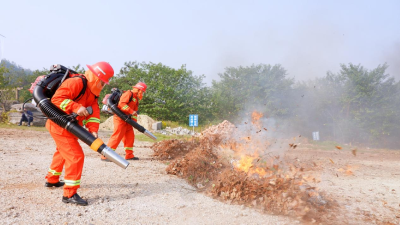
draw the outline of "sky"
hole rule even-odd
[[[211,80],[217,80],[226,67],[249,66],[253,64],[281,64],[287,71],[288,77],[292,77],[296,80],[306,80],[325,76],[328,70],[335,73],[340,72],[340,64],[360,64],[370,70],[386,62],[389,66],[387,73],[399,80],[400,74],[400,0],[361,1],[322,1],[318,0],[246,1],[179,1],[175,0],[163,1],[148,1],[93,0],[79,1],[1,0],[0,5],[0,57],[32,70],[46,68],[53,64],[61,64],[68,67],[95,63],[101,61],[108,61],[117,73],[129,61],[161,63],[172,68],[180,68],[183,64],[196,75],[205,75],[204,83],[211,84]]]

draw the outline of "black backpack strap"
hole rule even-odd
[[[130,96],[128,104],[132,101],[133,96],[133,92],[129,90],[129,91],[131,94],[131,96]]]
[[[85,77],[81,76],[75,76],[80,78],[81,78],[81,79],[83,83],[83,87],[78,96],[73,99],[73,101],[76,101],[80,99],[84,94],[86,90],[87,86],[87,81]]]

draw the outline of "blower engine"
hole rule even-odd
[[[95,137],[76,122],[74,115],[69,115],[51,103],[50,99],[54,94],[56,90],[66,78],[67,78],[72,74],[77,74],[76,72],[60,65],[54,65],[50,68],[51,73],[43,77],[37,84],[33,91],[33,98],[37,105],[48,118],[74,135],[89,146],[92,150],[96,151],[122,168],[126,169],[129,164],[129,162],[120,156],[103,142],[101,139]]]
[[[107,101],[107,105],[111,110],[111,111],[123,120],[129,124],[142,133],[154,140],[157,140],[157,137],[156,137],[142,126],[133,120],[132,121],[131,117],[122,112],[118,107],[118,103],[120,98],[122,94],[120,90],[116,88],[113,88],[112,91],[111,95],[108,97]]]

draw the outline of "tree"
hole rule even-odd
[[[279,65],[273,65],[260,64],[247,67],[228,67],[223,74],[219,74],[221,81],[212,81],[212,95],[213,113],[216,118],[225,118],[233,121],[238,118],[239,113],[246,109],[251,110],[257,109],[269,116],[280,116],[282,117],[290,115],[290,105],[286,104],[291,92],[291,87],[293,80],[286,77],[286,70]]]
[[[72,66],[72,70],[73,70],[78,73],[81,74],[85,74],[85,69],[83,66],[82,68],[80,64],[76,65],[78,66]]]
[[[116,87],[122,90],[131,90],[134,85],[140,81],[145,82],[148,88],[140,104],[139,111],[157,119],[176,121],[183,122],[187,122],[190,113],[203,114],[204,118],[209,118],[209,114],[207,110],[209,106],[208,97],[209,93],[207,88],[203,82],[204,76],[195,76],[191,71],[186,69],[185,64],[178,69],[171,68],[160,63],[149,63],[127,62],[118,75],[115,75],[112,79],[109,86],[102,92],[102,96],[110,92],[111,88]]]
[[[310,133],[313,131],[320,131],[323,135],[325,140],[333,140],[345,143],[360,143],[378,146],[395,147],[396,137],[400,130],[400,124],[399,83],[395,82],[394,78],[385,73],[387,65],[380,65],[376,68],[372,70],[368,70],[360,65],[350,64],[346,65],[342,64],[340,73],[335,74],[330,72],[323,78],[317,79],[307,84],[306,83],[295,85],[295,90],[300,91],[306,96],[300,107],[296,108],[296,112],[297,118],[291,120],[297,129]]]
[[[10,80],[7,74],[9,70],[3,65],[5,64],[0,64],[0,104],[4,112],[9,110],[9,104],[8,104],[10,100],[14,96],[12,91],[13,87],[8,84],[10,84]]]

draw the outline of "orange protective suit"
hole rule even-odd
[[[133,150],[134,142],[135,135],[134,134],[133,127],[129,124],[124,121],[116,115],[113,116],[114,130],[112,136],[111,136],[107,145],[115,151],[122,139],[124,145],[125,153],[126,151],[125,159],[130,159],[134,158]],[[139,102],[138,93],[130,90],[123,93],[118,104],[118,108],[123,112],[128,115],[132,115],[132,119],[137,122],[137,117],[136,113],[138,110]]]
[[[81,181],[81,177],[84,161],[84,154],[82,148],[78,142],[78,138],[49,119],[46,124],[46,127],[55,141],[57,147],[53,157],[53,159],[48,172],[46,178],[49,183],[57,183],[65,165],[65,173],[64,180],[65,182],[63,195],[69,198],[75,194],[80,186]],[[88,71],[84,74],[87,79],[87,87],[85,93],[78,100],[73,101],[78,95],[84,86],[81,78],[69,78],[64,81],[55,93],[51,100],[52,103],[68,114],[75,112],[76,114],[80,107],[87,107],[92,106],[93,110],[93,113],[85,118],[78,116],[77,119],[80,126],[85,125],[89,132],[98,132],[100,121],[100,112],[97,99],[98,97],[93,93],[98,93],[101,91],[102,87],[98,85],[98,79],[92,72]]]

